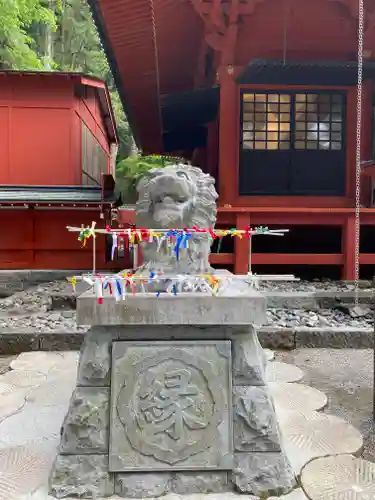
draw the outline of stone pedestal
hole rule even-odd
[[[158,296],[138,294],[118,303],[106,296],[100,306],[93,295],[88,291],[78,299],[77,316],[79,324],[94,324],[87,334],[81,351],[76,389],[72,396],[68,412],[62,427],[60,450],[50,477],[50,493],[58,498],[77,496],[84,498],[116,495],[136,498],[157,497],[170,492],[181,494],[220,492],[233,490],[263,496],[288,492],[294,485],[294,476],[283,451],[274,409],[267,387],[265,372],[267,362],[253,326],[265,322],[265,299],[255,291],[246,295],[213,297],[199,294],[164,295]]]

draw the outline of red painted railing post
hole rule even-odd
[[[236,237],[234,243],[234,274],[245,274],[248,272],[249,264],[249,260],[250,242],[249,238],[245,237],[242,238]],[[249,228],[250,224],[250,213],[241,213],[236,215],[236,229],[245,229]]]
[[[355,261],[356,257],[355,252],[355,216],[351,213],[347,218],[342,229],[342,250],[344,261],[342,272],[342,279],[347,280],[355,280]]]

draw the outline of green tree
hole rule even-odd
[[[178,158],[159,156],[144,156],[137,154],[128,157],[119,162],[117,166],[116,179],[116,184],[119,192],[123,193],[125,203],[132,203],[136,201],[137,196],[136,191],[136,187],[140,179],[148,175],[151,169],[156,168],[160,168],[180,162],[182,160]]]
[[[51,10],[42,0],[0,0],[0,63],[2,67],[6,69],[23,70],[42,70],[45,66],[44,55],[40,54],[35,40],[32,35],[34,25],[41,25],[48,26],[52,31],[56,29],[56,21],[54,13]]]
[[[110,91],[112,104],[116,120],[119,137],[119,152],[118,157],[119,161],[129,155],[132,142],[131,132],[122,107],[105,54],[103,50],[87,3],[81,0],[64,0],[61,10],[57,12],[57,29],[54,36],[53,49],[53,58],[57,69],[64,71],[82,72],[106,80]]]

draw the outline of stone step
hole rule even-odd
[[[374,333],[372,329],[358,328],[310,328],[306,327],[286,328],[281,328],[265,326],[259,329],[259,340],[264,348],[292,350],[298,348],[336,348],[365,349],[374,347]],[[85,335],[85,331],[71,331],[37,332],[32,330],[10,329],[0,329],[0,355],[12,355],[30,351],[58,351],[79,350]]]
[[[341,305],[351,306],[354,305],[356,297],[355,293],[351,291],[345,292],[328,292],[320,291],[318,292],[266,292],[267,302],[267,308],[274,308],[301,309],[311,310],[326,309],[331,309]],[[86,289],[78,290],[76,294],[71,289],[61,292],[55,292],[51,294],[51,310],[75,309],[77,298]],[[358,299],[358,304],[365,305],[369,305],[373,303],[374,295],[373,291],[362,291],[360,290],[357,295]]]

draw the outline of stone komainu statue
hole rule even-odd
[[[216,202],[218,195],[214,186],[214,180],[210,175],[203,173],[201,169],[190,165],[179,164],[151,170],[150,175],[142,179],[137,186],[138,198],[136,205],[136,224],[138,228],[168,229],[199,228],[214,228],[217,214]],[[208,234],[193,233],[188,242],[188,249],[182,252],[178,261],[166,242],[160,246],[157,241],[141,243],[144,260],[143,269],[149,271],[153,270],[168,273],[198,274],[212,271],[209,262],[210,246],[211,242]]]

